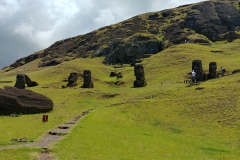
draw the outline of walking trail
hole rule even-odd
[[[63,138],[64,136],[64,135],[68,134],[70,129],[81,119],[86,115],[92,111],[94,109],[88,109],[88,110],[81,113],[81,115],[78,115],[68,122],[64,124],[59,125],[58,128],[55,129],[50,131],[44,136],[40,142],[28,142],[23,144],[6,146],[0,146],[0,150],[17,148],[28,147],[38,147],[43,149],[41,153],[39,154],[39,158],[35,160],[56,160],[56,158],[51,154],[49,150],[52,145],[57,141]]]

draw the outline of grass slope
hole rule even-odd
[[[65,122],[81,112],[90,108],[97,108],[87,116],[73,129],[71,134],[55,145],[52,151],[59,159],[167,159],[238,159],[240,155],[240,123],[239,119],[240,115],[239,88],[240,74],[231,75],[232,70],[240,68],[239,39],[231,43],[217,43],[210,46],[202,46],[195,44],[185,44],[174,46],[143,61],[147,86],[142,88],[133,88],[134,75],[133,68],[126,65],[122,68],[116,68],[101,64],[101,59],[76,59],[72,61],[63,63],[57,66],[45,68],[36,68],[38,61],[24,65],[12,71],[0,73],[0,81],[13,81],[9,83],[0,83],[0,87],[7,85],[14,86],[16,73],[26,73],[32,80],[37,81],[40,85],[30,89],[36,92],[46,95],[54,101],[54,110],[49,113],[49,122],[44,124],[40,121],[42,114],[24,115],[15,118],[6,116],[0,117],[0,125],[1,129],[0,140],[0,145],[7,145],[12,144],[9,139],[26,137],[35,141],[40,140],[42,135],[59,124]],[[216,61],[219,69],[223,65],[227,70],[227,76],[203,82],[196,86],[187,85],[182,83],[186,74],[191,71],[191,64],[193,59],[202,59],[203,67],[207,72],[209,62]],[[65,80],[71,72],[83,73],[85,69],[91,69],[95,87],[91,89],[80,88],[83,82],[82,77],[78,79],[78,87],[62,89],[61,86],[66,84]],[[111,71],[122,72],[123,78],[108,77]],[[30,156],[34,151],[29,148],[29,152],[22,153]],[[0,151],[0,155],[4,155],[4,151]],[[117,81],[122,85],[115,85]],[[8,150],[8,154],[14,151]]]

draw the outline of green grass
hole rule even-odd
[[[19,149],[10,149],[0,150],[0,159],[3,160],[32,160],[37,158],[38,157],[38,153],[42,150],[35,148],[21,148]]]
[[[0,71],[0,81],[13,81],[9,83],[0,83],[0,88],[6,85],[14,86],[17,73],[25,73],[33,80],[39,82],[39,87],[27,88],[47,96],[54,101],[54,109],[49,114],[49,122],[45,123],[40,122],[43,114],[23,115],[19,117],[1,116],[0,121],[1,132],[0,137],[0,145],[4,146],[13,144],[10,140],[14,138],[27,138],[34,141],[39,141],[44,134],[59,124],[66,122],[82,112],[90,108],[96,109],[85,117],[65,138],[53,146],[52,152],[60,159],[117,159],[178,159],[182,160],[189,159],[238,159],[240,155],[240,133],[239,129],[240,125],[240,93],[239,88],[240,74],[231,75],[231,72],[236,69],[240,69],[240,59],[239,46],[240,39],[231,43],[219,42],[208,46],[204,46],[191,43],[174,46],[150,57],[143,62],[147,86],[142,88],[133,88],[134,76],[133,67],[126,65],[122,68],[114,68],[114,66],[106,66],[101,63],[102,58],[90,59],[76,59],[53,67],[37,68],[38,60],[7,72]],[[183,83],[184,77],[191,69],[191,62],[196,59],[201,59],[204,71],[208,71],[209,62],[216,61],[220,72],[220,66],[224,66],[227,70],[226,76],[200,83],[196,85],[188,85]],[[77,87],[61,89],[61,87],[71,72],[83,73],[85,69],[91,70],[95,88],[89,89],[80,88],[84,80],[79,76]],[[22,153],[27,156],[35,154],[36,149],[9,149],[7,153],[0,151],[0,156],[8,157],[10,153]],[[122,72],[123,78],[109,77],[111,71]],[[121,85],[114,85],[118,81],[122,81]]]

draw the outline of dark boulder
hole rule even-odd
[[[33,91],[25,89],[19,89],[15,87],[13,87],[5,86],[4,89],[0,88],[0,111],[1,109],[0,115],[7,115],[15,113],[18,114],[28,114],[43,113],[51,111],[53,108],[53,104],[52,100],[45,96],[41,94],[33,92]]]

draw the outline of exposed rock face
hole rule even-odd
[[[76,82],[78,78],[78,74],[74,72],[70,73],[70,74],[68,78],[68,82],[67,87],[72,87],[77,86],[77,83]]]
[[[205,81],[206,79],[206,74],[203,72],[202,67],[202,61],[200,60],[193,60],[192,63],[192,71],[193,69],[196,73],[196,80],[199,81]]]
[[[217,70],[216,72],[217,68],[217,63],[215,62],[210,62],[209,65],[209,70],[208,79],[218,78],[217,77]]]
[[[83,74],[84,80],[84,82],[82,88],[93,88],[94,87],[93,82],[91,76],[91,71],[89,70],[84,70]]]
[[[147,84],[145,80],[144,69],[142,64],[135,64],[134,69],[134,74],[136,78],[136,80],[134,82],[134,87],[145,87]]]
[[[38,85],[38,83],[34,81],[31,81],[31,80],[27,75],[23,74],[19,74],[16,76],[16,80],[17,79],[15,84],[14,87],[21,89],[25,89],[25,83],[26,83],[28,87],[33,87]]]
[[[134,65],[136,60],[148,57],[174,45],[185,43],[195,43],[209,45],[213,42],[223,40],[231,41],[240,37],[235,31],[240,29],[240,13],[238,9],[240,5],[237,1],[231,0],[211,0],[182,6],[153,13],[148,13],[133,17],[119,23],[109,26],[104,27],[86,34],[58,41],[53,44],[43,51],[31,55],[18,60],[10,67],[17,67],[25,64],[38,58],[43,58],[39,65],[40,67],[58,65],[64,61],[68,61],[80,57],[85,58],[90,57],[92,58],[101,56],[105,57],[104,64],[129,63]]]
[[[15,87],[4,86],[4,90],[0,88],[0,111],[1,109],[0,115],[13,114],[11,113],[22,114],[29,114],[42,113],[50,111],[53,109],[53,104],[52,100],[45,96],[41,94],[33,92],[33,91],[25,89],[19,89]]]

